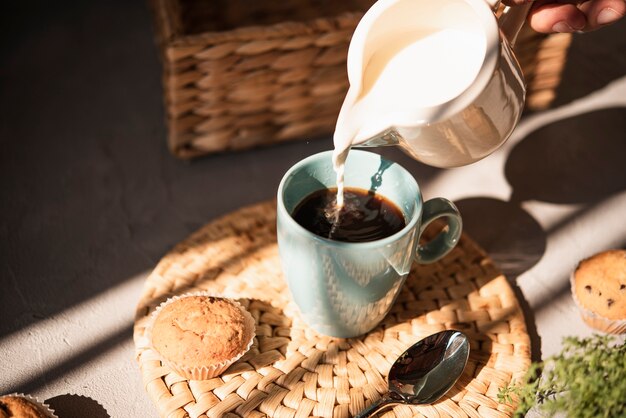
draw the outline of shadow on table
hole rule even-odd
[[[529,135],[513,148],[505,167],[505,175],[513,190],[511,201],[519,203],[532,200],[561,204],[593,203],[626,189],[626,176],[624,170],[626,166],[626,108],[607,108],[566,118],[541,127]]]
[[[609,83],[625,75],[623,66],[626,62],[626,55],[614,52],[626,50],[626,24],[621,23],[604,27],[600,30],[581,34],[574,34],[568,53],[561,79],[556,89],[556,97],[551,106],[552,108],[564,105],[603,88]]]
[[[547,237],[567,227],[577,218],[594,209],[594,205],[609,197],[626,189],[626,176],[623,171],[626,166],[626,142],[623,137],[626,130],[626,108],[608,108],[563,119],[541,127],[531,133],[513,148],[505,166],[505,175],[512,188],[510,202],[486,197],[474,197],[461,200],[456,203],[463,216],[465,230],[490,256],[499,269],[507,276],[526,314],[528,329],[532,344],[533,360],[540,359],[540,338],[536,329],[533,312],[541,309],[553,299],[569,291],[569,282],[565,279],[555,292],[531,309],[516,283],[518,277],[539,262],[546,250]],[[559,204],[581,204],[580,208],[571,215],[559,221],[546,230],[522,207],[523,203],[531,200]]]
[[[63,418],[83,418],[87,417],[94,418],[111,418],[111,417],[103,406],[96,401],[88,397],[74,394],[64,394],[46,400],[45,402],[54,410],[56,415]]]
[[[57,362],[38,374],[30,374],[27,379],[20,382],[13,382],[12,385],[7,385],[7,392],[30,393],[38,390],[51,382],[61,379],[64,375],[101,356],[132,338],[133,327],[131,323],[114,332],[102,336],[101,340],[94,341],[79,351],[74,351],[62,361]]]
[[[516,282],[517,277],[534,266],[542,257],[546,249],[546,234],[536,220],[521,207],[513,203],[485,197],[462,199],[456,203],[464,219],[464,229],[487,253],[498,268],[507,278],[525,314],[528,334],[531,340],[531,352],[533,360],[539,360],[541,356],[541,344],[535,323],[535,318],[533,312]]]

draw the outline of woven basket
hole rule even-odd
[[[226,1],[152,0],[158,41],[162,55],[164,92],[167,118],[169,148],[178,157],[187,158],[218,151],[241,149],[305,137],[309,138],[332,132],[340,106],[347,90],[346,59],[350,38],[363,13],[373,4],[374,0],[283,0],[279,1],[233,0]],[[518,54],[528,82],[528,108],[534,109],[544,108],[550,104],[559,81],[570,39],[569,35],[541,35],[525,28],[518,41]]]

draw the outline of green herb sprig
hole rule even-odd
[[[566,337],[563,341],[563,348],[560,354],[550,357],[542,362],[532,364],[525,376],[523,381],[500,389],[498,396],[500,403],[511,403],[515,395],[519,399],[519,404],[515,412],[516,418],[524,415],[531,407],[536,406],[547,416],[553,416],[558,412],[564,413],[566,417],[579,418],[591,418],[602,417],[611,418],[626,417],[626,341],[616,342],[613,336],[595,335],[589,338]]]

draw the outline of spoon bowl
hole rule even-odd
[[[368,417],[390,406],[400,404],[409,404],[416,405],[433,403],[450,390],[463,372],[469,356],[469,340],[461,331],[447,330],[429,336],[417,342],[403,353],[394,363],[390,370],[388,379],[390,391],[355,417],[362,418]]]

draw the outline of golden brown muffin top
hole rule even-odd
[[[253,331],[249,327],[240,307],[227,299],[205,296],[190,296],[178,299],[165,305],[158,314],[152,328],[152,345],[159,354],[168,360],[179,364],[192,367],[211,366],[233,358],[245,350]]]
[[[610,250],[595,255],[582,261],[574,272],[574,289],[577,299],[583,307],[605,318],[612,320],[626,319],[626,250]]]
[[[48,416],[42,412],[38,406],[23,397],[15,396],[2,396],[0,399],[0,418],[45,418]]]

